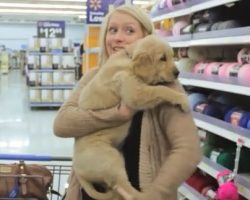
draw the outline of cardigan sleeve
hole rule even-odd
[[[157,174],[149,188],[149,191],[146,191],[147,195],[149,195],[146,199],[154,198],[156,200],[166,200],[164,199],[175,200],[177,195],[172,191],[177,191],[177,189],[195,170],[197,166],[201,159],[201,151],[198,133],[192,117],[191,112],[185,113],[178,108],[168,105],[161,105],[159,111],[159,123],[161,127],[162,133],[168,142],[169,149],[165,159],[161,163],[160,167]],[[178,84],[174,87],[179,90],[184,92],[183,88]]]
[[[86,110],[81,109],[78,105],[78,101],[80,94],[82,88],[94,77],[98,70],[96,69],[90,71],[82,77],[70,96],[61,107],[58,112],[54,120],[53,128],[54,130],[54,134],[59,137],[77,137],[89,134],[99,130],[120,125],[132,117],[126,115],[122,115],[119,111],[119,105],[115,107],[103,110],[96,111]]]

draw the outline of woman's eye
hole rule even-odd
[[[108,30],[109,33],[116,33],[117,29],[113,27],[110,27]]]
[[[126,32],[130,34],[135,32],[133,28],[128,28],[127,27]]]
[[[160,58],[160,60],[165,62],[166,61],[167,61],[166,55],[162,55]]]

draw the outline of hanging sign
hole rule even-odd
[[[65,36],[65,22],[63,21],[38,21],[37,24],[37,37],[40,38],[64,38]]]
[[[121,5],[124,4],[125,4],[125,0],[87,0],[87,4],[86,2],[87,8],[87,18],[86,20],[87,24],[101,24],[105,16],[108,12],[109,11],[109,7],[112,6],[116,7]]]

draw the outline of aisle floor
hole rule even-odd
[[[57,110],[45,109],[31,109],[29,105],[28,96],[28,88],[26,84],[25,76],[23,76],[20,70],[11,70],[8,74],[0,75],[0,100],[1,104],[0,111],[0,153],[11,153],[17,154],[17,153],[38,155],[61,156],[72,157],[72,151],[73,139],[69,139],[59,138],[53,135],[53,121],[56,114]]]

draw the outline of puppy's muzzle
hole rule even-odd
[[[175,78],[177,78],[178,77],[180,72],[178,72],[180,71],[176,68],[173,73]]]

